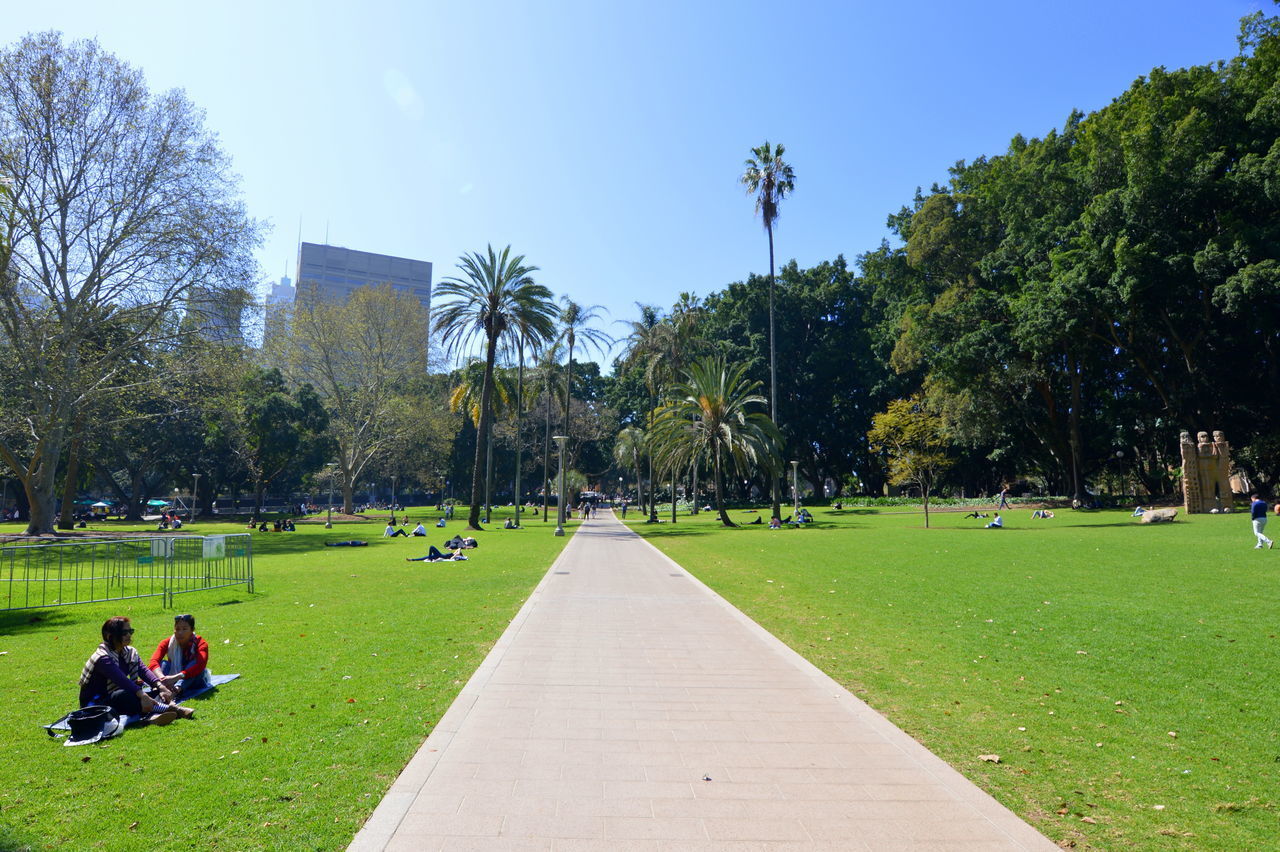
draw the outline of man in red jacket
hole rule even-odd
[[[190,614],[175,615],[174,632],[172,636],[160,641],[148,664],[148,668],[152,671],[178,695],[194,692],[209,685],[209,675],[207,670],[208,646],[205,640],[194,633],[195,617]]]

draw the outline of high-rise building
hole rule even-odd
[[[253,303],[253,296],[246,289],[235,289],[227,291],[200,286],[191,288],[187,295],[186,305],[187,321],[195,332],[211,342],[240,344],[244,342],[243,320],[245,312]]]
[[[264,330],[264,344],[268,343],[278,336],[287,332],[288,324],[288,313],[287,308],[295,302],[296,292],[289,277],[283,275],[278,283],[271,285],[265,307]]]
[[[356,289],[365,286],[390,285],[395,291],[415,297],[429,311],[431,294],[432,264],[428,262],[303,242],[300,247],[296,301],[301,304],[321,302],[345,302]]]

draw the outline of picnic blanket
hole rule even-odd
[[[220,685],[224,684],[236,679],[241,675],[237,673],[219,675],[215,674],[210,674],[210,685],[183,695],[176,703],[181,703],[200,696]],[[62,733],[71,731],[68,719],[70,712],[53,723],[42,726],[51,737],[60,737]],[[123,717],[126,727],[134,724],[140,721],[142,717],[135,715],[128,715]]]

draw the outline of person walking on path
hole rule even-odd
[[[1253,531],[1257,541],[1254,549],[1260,549],[1264,547],[1271,549],[1274,544],[1273,540],[1265,536],[1264,531],[1267,521],[1267,504],[1255,492],[1251,497],[1251,518]]]
[[[999,494],[997,509],[1006,509],[1010,505],[1007,498],[1008,491],[1008,487],[1004,486]]]

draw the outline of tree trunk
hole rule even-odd
[[[776,426],[781,427],[777,401],[776,352],[775,325],[775,266],[772,222],[767,220],[766,225],[768,235],[770,264],[769,291],[769,337],[770,359],[770,416]],[[779,472],[774,472],[771,477],[771,507],[772,517],[780,519],[780,495],[781,489]]]
[[[515,474],[513,484],[515,514],[514,523],[516,527],[520,527],[522,503],[521,480],[521,464],[523,404],[523,389],[524,343],[522,338],[518,346],[518,355],[519,359],[517,377],[516,416]]]
[[[648,462],[650,490],[649,499],[649,512],[648,523],[659,523],[657,512],[656,499],[657,493],[653,465],[653,446],[647,446],[648,452]],[[646,443],[652,439],[654,423],[654,413],[657,401],[657,392],[650,399],[649,427]]]
[[[731,521],[724,506],[723,493],[723,477],[719,447],[717,446],[715,452],[713,470],[716,505],[717,512],[722,524],[728,527],[737,527],[735,523]]]
[[[261,520],[264,501],[265,488],[265,484],[261,479],[257,479],[254,485],[254,507],[252,516],[252,520],[257,521]]]
[[[492,504],[491,500],[492,490],[493,468],[493,437],[491,428],[487,442],[486,453],[485,497],[484,523],[488,524],[491,520],[491,510]]]
[[[546,402],[546,420],[544,434],[543,461],[542,489],[543,493],[543,519],[544,524],[548,522],[549,490],[549,456],[551,421],[552,399],[550,387],[550,375],[548,371],[544,387]]]
[[[677,523],[677,500],[676,477],[676,470],[673,465],[670,475],[671,491],[671,503],[672,515],[671,520],[672,524]]]
[[[1084,501],[1080,477],[1081,443],[1080,411],[1081,401],[1081,377],[1078,361],[1069,354],[1068,363],[1070,378],[1071,409],[1068,420],[1071,460],[1073,499]]]
[[[79,425],[79,418],[73,431],[73,435],[68,452],[68,461],[66,475],[64,479],[63,494],[60,517],[57,528],[64,530],[74,530],[74,501],[80,462],[81,436]]]
[[[482,483],[481,479],[492,417],[490,408],[494,366],[496,358],[497,337],[490,333],[487,343],[485,367],[481,404],[480,420],[477,431],[477,440],[473,468],[468,528],[472,530],[482,530],[480,519]]]

